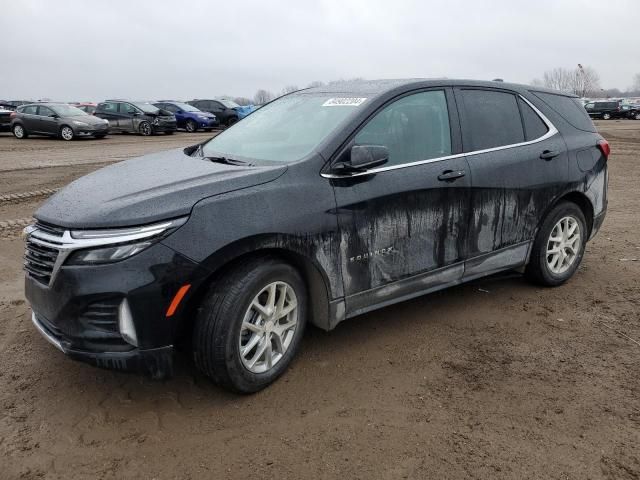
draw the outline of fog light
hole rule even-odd
[[[138,347],[138,342],[136,334],[132,316],[129,305],[125,298],[121,303],[118,310],[119,323],[119,327],[120,333],[123,339],[128,343],[134,346]]]

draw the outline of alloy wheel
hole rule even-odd
[[[582,247],[581,240],[580,224],[577,219],[571,216],[566,216],[559,220],[553,228],[547,243],[546,257],[549,270],[556,275],[562,274],[569,270],[578,256]]]
[[[70,127],[66,126],[61,129],[61,136],[64,140],[68,141],[73,139],[74,134],[72,129]]]
[[[152,131],[151,125],[147,122],[144,122],[140,125],[139,130],[140,128],[140,132],[143,136],[147,136],[151,135]]]
[[[22,139],[24,136],[24,130],[22,126],[20,125],[16,125],[13,130],[15,138]]]
[[[287,282],[277,281],[267,285],[255,296],[245,314],[240,331],[239,342],[239,350],[242,363],[246,369],[253,373],[264,373],[273,368],[283,357],[292,343],[298,322],[298,301],[294,290]]]

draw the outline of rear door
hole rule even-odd
[[[133,132],[137,132],[137,126],[135,121],[137,116],[139,116],[139,110],[131,104],[124,102],[120,102],[118,105],[118,126],[121,131]]]
[[[460,152],[459,132],[456,109],[451,107],[452,91],[445,89],[435,89],[408,94],[383,106],[354,136],[347,148],[353,145],[383,145],[389,150],[389,162],[360,176],[333,179],[341,236],[342,266],[348,313],[354,315],[389,300],[409,297],[446,283],[455,282],[462,276],[468,224],[468,197],[470,182],[466,160]]]
[[[115,131],[119,130],[118,117],[118,102],[104,102],[99,104],[96,110],[95,114],[99,117],[108,120],[110,130]]]
[[[37,115],[38,105],[30,105],[25,107],[20,110],[22,123],[27,132],[38,132],[40,127],[39,123],[39,119]]]
[[[524,261],[542,215],[554,200],[557,192],[565,187],[568,176],[568,158],[564,141],[553,125],[526,99],[510,91],[475,88],[456,88],[456,99],[460,108],[464,148],[472,176],[471,213],[467,246],[469,258],[465,267],[465,278],[483,275],[511,266],[521,265]]]
[[[57,116],[53,110],[48,107],[44,106],[38,106],[38,131],[49,134],[58,134],[58,125]]]

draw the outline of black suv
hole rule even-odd
[[[610,146],[598,133],[576,97],[530,87],[503,83],[444,80],[398,80],[340,84],[283,95],[206,143],[121,162],[81,178],[54,195],[35,213],[36,223],[26,229],[26,296],[31,305],[35,327],[55,346],[72,357],[104,367],[142,370],[161,377],[171,372],[173,346],[188,338],[197,367],[219,384],[241,392],[255,392],[276,379],[292,360],[308,322],[329,331],[348,318],[403,300],[505,270],[518,269],[538,285],[561,286],[578,270],[587,242],[600,229],[607,207],[607,160]]]
[[[240,106],[229,100],[220,100],[198,99],[187,102],[188,104],[193,106],[204,112],[208,112],[216,116],[221,125],[229,126],[232,125],[238,121],[240,117],[238,111],[235,109]]]
[[[622,104],[620,100],[615,100],[611,101],[599,101],[589,102],[583,105],[590,117],[603,119],[605,120],[623,118],[627,118],[627,112],[622,109]]]
[[[138,133],[144,136],[148,136],[158,133],[173,134],[177,129],[176,117],[170,112],[162,110],[148,102],[139,102],[119,100],[108,100],[104,102],[99,103],[94,114],[96,116],[108,120],[112,132]]]

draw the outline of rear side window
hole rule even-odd
[[[519,101],[525,133],[525,137],[527,141],[535,140],[546,134],[549,130],[547,126],[537,113],[523,100],[519,99]]]
[[[463,100],[466,118],[466,129],[469,137],[470,145],[465,149],[468,151],[481,150],[520,143],[526,139],[515,94],[495,91],[471,89],[463,89],[461,92]]]
[[[586,111],[577,98],[569,97],[562,95],[543,92],[531,92],[537,97],[544,101],[548,106],[562,117],[574,127],[584,131],[595,132],[597,131]]]
[[[54,112],[50,109],[46,107],[42,106],[39,107],[38,115],[41,116],[46,116],[50,117],[54,115]]]
[[[36,105],[32,105],[30,106],[22,107],[19,109],[20,113],[34,115],[36,114],[37,107]]]
[[[388,165],[394,165],[446,156],[451,154],[451,139],[448,110],[444,91],[428,91],[405,96],[385,107],[372,118],[356,135],[354,141],[356,145],[383,145],[389,150],[389,160]]]
[[[109,102],[105,103],[103,103],[98,106],[98,110],[107,113],[116,113],[117,111],[117,103]]]

